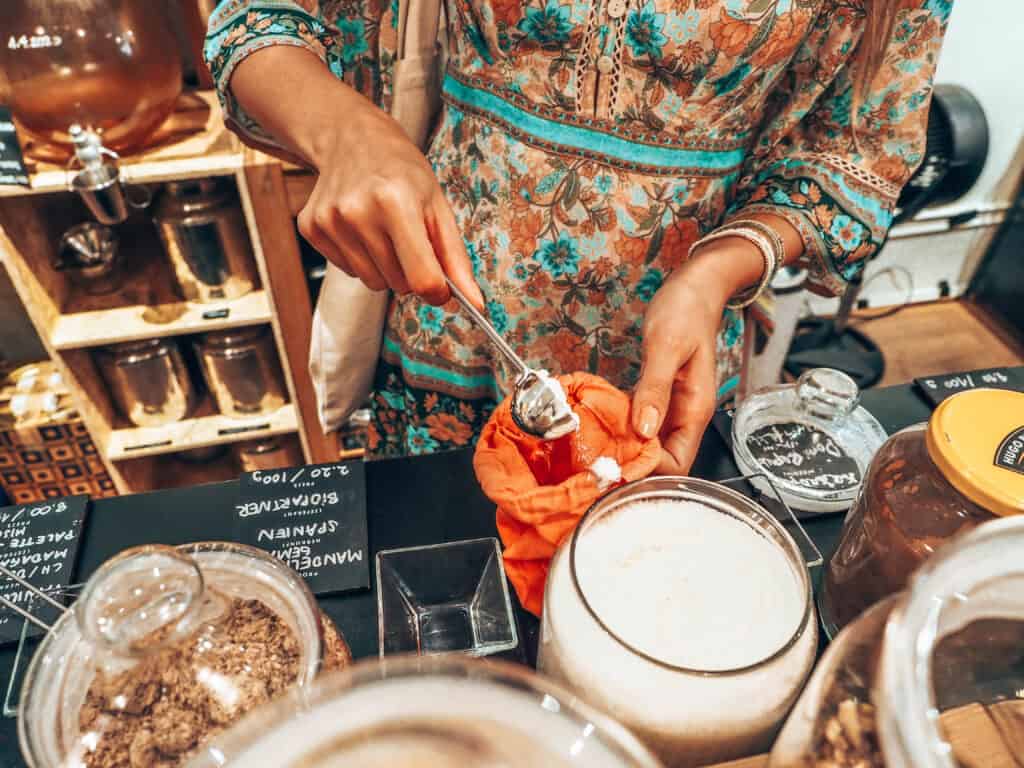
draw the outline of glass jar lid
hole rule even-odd
[[[53,625],[33,659],[24,683],[19,712],[19,737],[25,758],[32,768],[179,765],[208,738],[230,725],[248,711],[296,686],[312,682],[322,661],[322,636],[317,607],[304,581],[282,563],[257,549],[228,543],[203,543],[174,548],[154,546],[131,549],[107,562],[90,578],[76,604]]]
[[[250,346],[255,342],[263,338],[267,332],[266,327],[248,327],[234,328],[221,331],[209,332],[203,336],[200,343],[203,348],[228,354]]]
[[[155,338],[122,343],[109,346],[103,349],[103,353],[112,356],[119,365],[126,364],[133,364],[149,360],[167,354],[172,350],[174,342],[167,339]]]
[[[324,678],[307,691],[296,692],[259,711],[211,743],[189,764],[189,768],[220,768],[240,765],[249,768],[326,768],[349,765],[364,768],[516,768],[586,766],[596,768],[658,768],[659,762],[622,726],[584,705],[579,699],[528,669],[501,662],[431,657],[399,657],[381,661],[363,662],[339,674]]]
[[[943,401],[932,414],[926,436],[929,457],[953,486],[968,499],[996,515],[1005,516],[1024,513],[1024,393],[990,389],[981,389],[960,393]]]
[[[886,432],[872,414],[859,405],[859,389],[851,378],[836,370],[820,368],[807,371],[794,384],[770,387],[754,393],[741,403],[734,414],[732,429],[733,454],[739,469],[746,475],[766,475],[780,495],[792,508],[812,512],[834,512],[848,508],[856,497],[871,459],[887,438]],[[767,483],[756,478],[754,484],[761,490],[772,495]]]

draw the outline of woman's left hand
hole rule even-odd
[[[740,238],[727,238],[707,245],[676,270],[657,292],[646,313],[643,326],[643,362],[640,379],[633,395],[632,418],[634,429],[644,437],[661,436],[663,449],[658,474],[686,475],[692,466],[705,431],[715,410],[717,398],[717,340],[726,302],[736,293],[759,279],[764,260],[754,246]]]

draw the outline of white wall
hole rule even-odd
[[[872,281],[861,296],[873,306],[938,298],[942,281],[947,283],[952,296],[964,292],[981,256],[1003,217],[1001,212],[1012,201],[1024,168],[1024,86],[1019,75],[1024,66],[1024,20],[1021,16],[1022,0],[956,0],[935,81],[968,88],[983,105],[989,121],[991,136],[990,155],[981,178],[965,198],[950,205],[925,211],[919,218],[930,223],[922,225],[916,222],[895,229],[886,248],[868,268],[867,277],[886,270],[886,275]],[[945,232],[944,218],[972,210],[986,211],[973,228],[958,232]],[[809,306],[821,313],[834,311],[835,302],[812,298]],[[913,292],[899,273],[891,275],[900,282],[888,278],[890,268],[905,268],[913,274]],[[908,236],[928,230],[940,230],[934,234]]]

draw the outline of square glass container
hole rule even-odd
[[[381,551],[376,558],[378,592],[379,652],[381,657],[401,653],[424,655],[455,653],[482,656],[514,650],[518,645],[518,632],[498,542],[494,537],[434,545]]]

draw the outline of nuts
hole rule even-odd
[[[225,599],[226,611],[221,618],[180,643],[159,650],[127,670],[113,674],[97,671],[79,715],[79,727],[94,734],[96,747],[84,755],[85,768],[173,768],[185,762],[199,743],[231,724],[256,705],[285,691],[298,678],[299,644],[291,628],[277,615],[258,600]]]
[[[814,754],[813,768],[886,768],[877,741],[874,706],[855,697],[848,697],[841,700],[831,716],[826,719],[821,729],[821,737]]]

